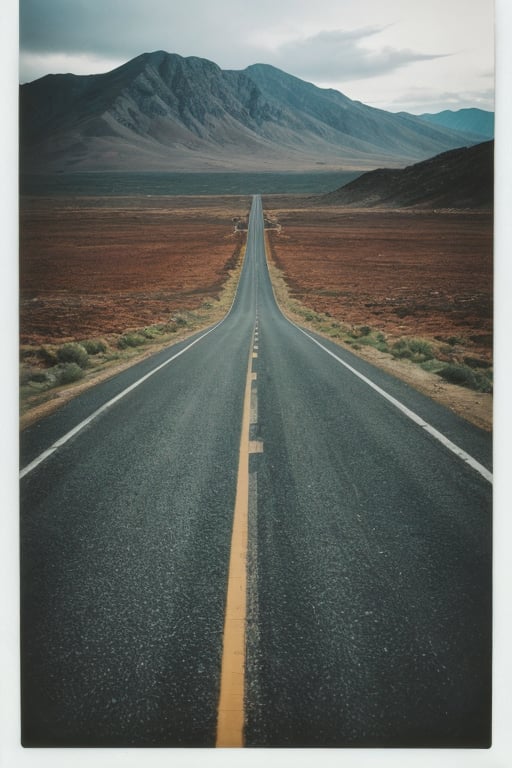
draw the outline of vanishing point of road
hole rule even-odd
[[[244,264],[234,305],[221,323],[171,347],[85,393],[23,432],[21,451],[21,600],[22,736],[25,746],[326,746],[488,746],[490,739],[491,677],[491,437],[420,394],[335,345],[288,322],[276,305],[266,265],[261,197],[253,197]]]

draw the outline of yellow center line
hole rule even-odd
[[[250,354],[245,388],[239,458],[239,464],[230,556],[226,609],[224,628],[216,743],[216,747],[244,747],[245,640],[246,610],[246,572],[248,537],[249,471],[249,454],[254,447],[249,441],[252,370],[252,358]]]

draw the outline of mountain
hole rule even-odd
[[[489,111],[472,108],[455,111],[447,110],[435,114],[427,113],[418,116],[433,125],[442,126],[457,131],[462,131],[481,140],[489,140],[494,138],[494,113]]]
[[[400,208],[407,207],[464,209],[468,208],[493,209],[494,153],[494,140],[466,148],[461,148],[443,153],[430,159],[399,170],[391,169],[379,169],[366,173],[339,189],[316,199],[319,204],[330,203],[362,208],[375,207]]]
[[[167,170],[184,171],[232,170],[369,169],[384,164],[394,168],[469,142],[466,134],[408,115],[397,115],[367,106],[331,89],[321,89],[266,64],[255,64],[242,71],[221,70],[214,62],[195,57],[184,57],[160,51],[141,55],[111,72],[99,75],[79,76],[69,74],[49,75],[20,87],[20,143],[22,172],[45,172],[116,170]]]

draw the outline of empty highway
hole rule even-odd
[[[266,265],[261,197],[253,197],[244,265],[232,310],[221,323],[171,347],[85,393],[23,432],[21,443],[21,604],[22,738],[25,746],[259,747],[486,746],[490,743],[491,677],[492,476],[490,436],[343,349],[286,321],[275,303]]]

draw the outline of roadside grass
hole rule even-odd
[[[371,347],[397,360],[404,360],[421,367],[424,371],[438,375],[445,381],[483,393],[493,393],[493,376],[492,367],[486,360],[460,355],[460,347],[465,341],[457,336],[444,340],[439,338],[432,341],[413,337],[392,338],[386,334],[367,325],[353,326],[334,319],[328,315],[312,310],[292,296],[283,274],[269,259],[268,264],[275,297],[281,309],[290,319],[356,351],[364,347]]]
[[[245,253],[245,245],[237,252],[237,259],[231,258],[232,267],[217,298],[211,298],[194,310],[180,310],[171,314],[165,321],[142,327],[129,329],[119,334],[105,333],[101,338],[81,339],[60,343],[39,345],[20,345],[20,416],[27,416],[32,409],[52,400],[60,398],[63,391],[78,383],[95,383],[99,376],[105,377],[146,357],[221,320],[230,308],[235,296]]]

